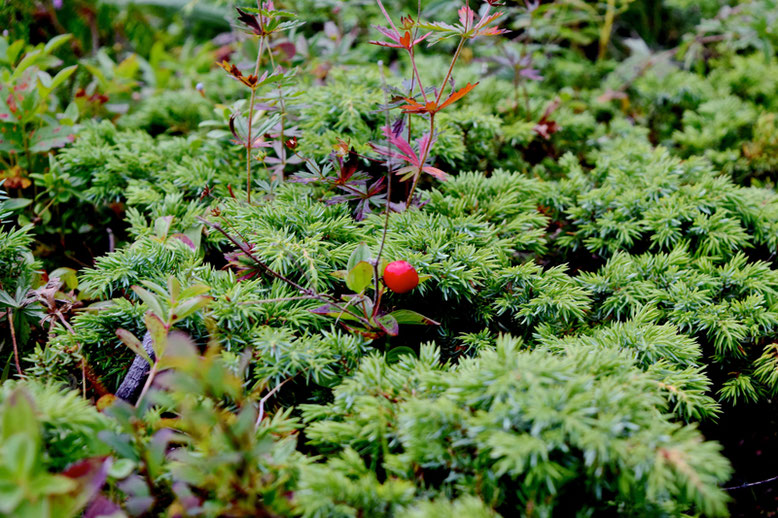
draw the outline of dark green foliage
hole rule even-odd
[[[127,129],[143,130],[153,136],[162,133],[173,134],[187,134],[197,129],[199,124],[211,115],[211,104],[205,98],[195,91],[184,90],[182,91],[166,91],[160,94],[144,99],[134,111],[119,120],[119,128]]]

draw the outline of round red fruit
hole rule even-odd
[[[388,264],[385,269],[383,279],[387,287],[396,293],[405,293],[410,291],[416,287],[419,283],[419,277],[417,271],[406,261],[395,261]]]

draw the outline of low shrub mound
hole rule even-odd
[[[297,0],[226,3],[202,0],[183,7],[163,3],[53,2],[0,8],[12,23],[0,40],[0,324],[8,332],[0,341],[0,512],[4,516],[371,516],[770,516],[774,513],[775,395],[778,390],[778,193],[778,95],[775,90],[778,7],[771,1],[479,2],[352,2]]]

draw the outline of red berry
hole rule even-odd
[[[419,283],[419,278],[418,274],[411,264],[405,261],[395,261],[388,264],[385,269],[383,279],[387,287],[396,293],[405,293],[410,291],[416,287]]]

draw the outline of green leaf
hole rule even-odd
[[[45,45],[43,50],[44,54],[49,54],[71,39],[73,34],[61,34],[50,39]]]
[[[151,336],[156,359],[158,360],[163,357],[167,343],[168,328],[161,319],[151,312],[147,312],[144,317],[144,321]]]
[[[75,480],[59,475],[54,475],[47,473],[42,473],[35,478],[32,482],[32,485],[36,488],[36,492],[41,495],[61,495],[75,490],[79,486]]]
[[[54,270],[49,274],[49,278],[59,278],[64,284],[68,289],[73,290],[78,287],[78,282],[77,273],[75,269],[66,267],[61,267]]]
[[[350,271],[360,262],[366,262],[370,263],[371,257],[371,253],[369,248],[364,242],[360,242],[356,249],[352,253],[348,261],[347,266],[347,270]]]
[[[361,293],[373,282],[373,266],[367,262],[363,261],[359,261],[354,267],[350,269],[346,278],[346,283],[349,289],[350,289],[356,293]]]
[[[204,294],[210,291],[210,287],[206,285],[202,284],[195,284],[183,290],[180,294],[180,299],[183,300],[187,299]]]
[[[212,297],[204,296],[198,296],[189,299],[173,308],[173,314],[171,317],[173,323],[182,320],[197,311],[207,306],[213,299]]]
[[[49,87],[49,90],[53,90],[65,82],[77,69],[78,65],[72,65],[61,70],[54,76]]]
[[[20,78],[24,71],[28,68],[34,65],[42,56],[41,50],[35,50],[25,55],[23,59],[19,63],[14,70],[9,82],[13,83]]]
[[[162,306],[154,294],[139,286],[132,286],[132,289],[136,294],[154,314],[161,318],[167,316],[167,312],[163,311]]]
[[[13,65],[16,61],[24,48],[24,40],[17,40],[9,45],[7,49],[5,54],[5,58],[7,63]]]
[[[345,312],[340,309],[332,304],[327,304],[310,310],[310,312],[315,314],[338,318],[342,320],[359,321],[359,319],[353,315]]]
[[[394,317],[399,324],[424,325],[440,325],[439,323],[417,312],[403,309],[395,311],[389,314]]]
[[[68,104],[65,110],[61,115],[61,119],[60,119],[63,124],[71,125],[75,124],[78,120],[79,116],[78,106],[74,101]]]
[[[416,356],[415,351],[409,347],[405,346],[399,346],[393,348],[386,352],[386,363],[391,364],[397,363],[402,355],[409,355]]]
[[[8,468],[14,473],[17,480],[22,484],[31,480],[38,461],[38,449],[34,438],[22,433],[18,433],[8,438],[3,447],[6,453],[4,458]]]
[[[108,472],[109,476],[118,480],[121,480],[131,475],[136,466],[135,462],[126,458],[121,458],[114,461],[111,465]]]
[[[167,281],[168,293],[170,294],[172,303],[179,300],[181,292],[181,283],[174,275],[169,276]]]
[[[2,412],[2,437],[7,440],[12,436],[16,434],[21,434],[25,436],[40,440],[40,430],[32,402],[26,392],[22,388],[17,388],[6,400],[4,408]]]
[[[129,348],[137,355],[141,356],[143,358],[148,362],[150,366],[153,365],[153,362],[143,346],[141,341],[130,332],[120,327],[116,332],[117,337]]]
[[[34,152],[44,152],[56,148],[62,147],[75,140],[75,132],[73,126],[64,126],[55,124],[42,127],[32,133],[30,150]]]
[[[154,223],[154,228],[156,237],[163,239],[167,238],[170,230],[173,219],[173,216],[164,216],[156,219]]]
[[[25,207],[32,203],[32,200],[27,198],[12,198],[2,203],[2,209],[9,211],[17,210]]]

